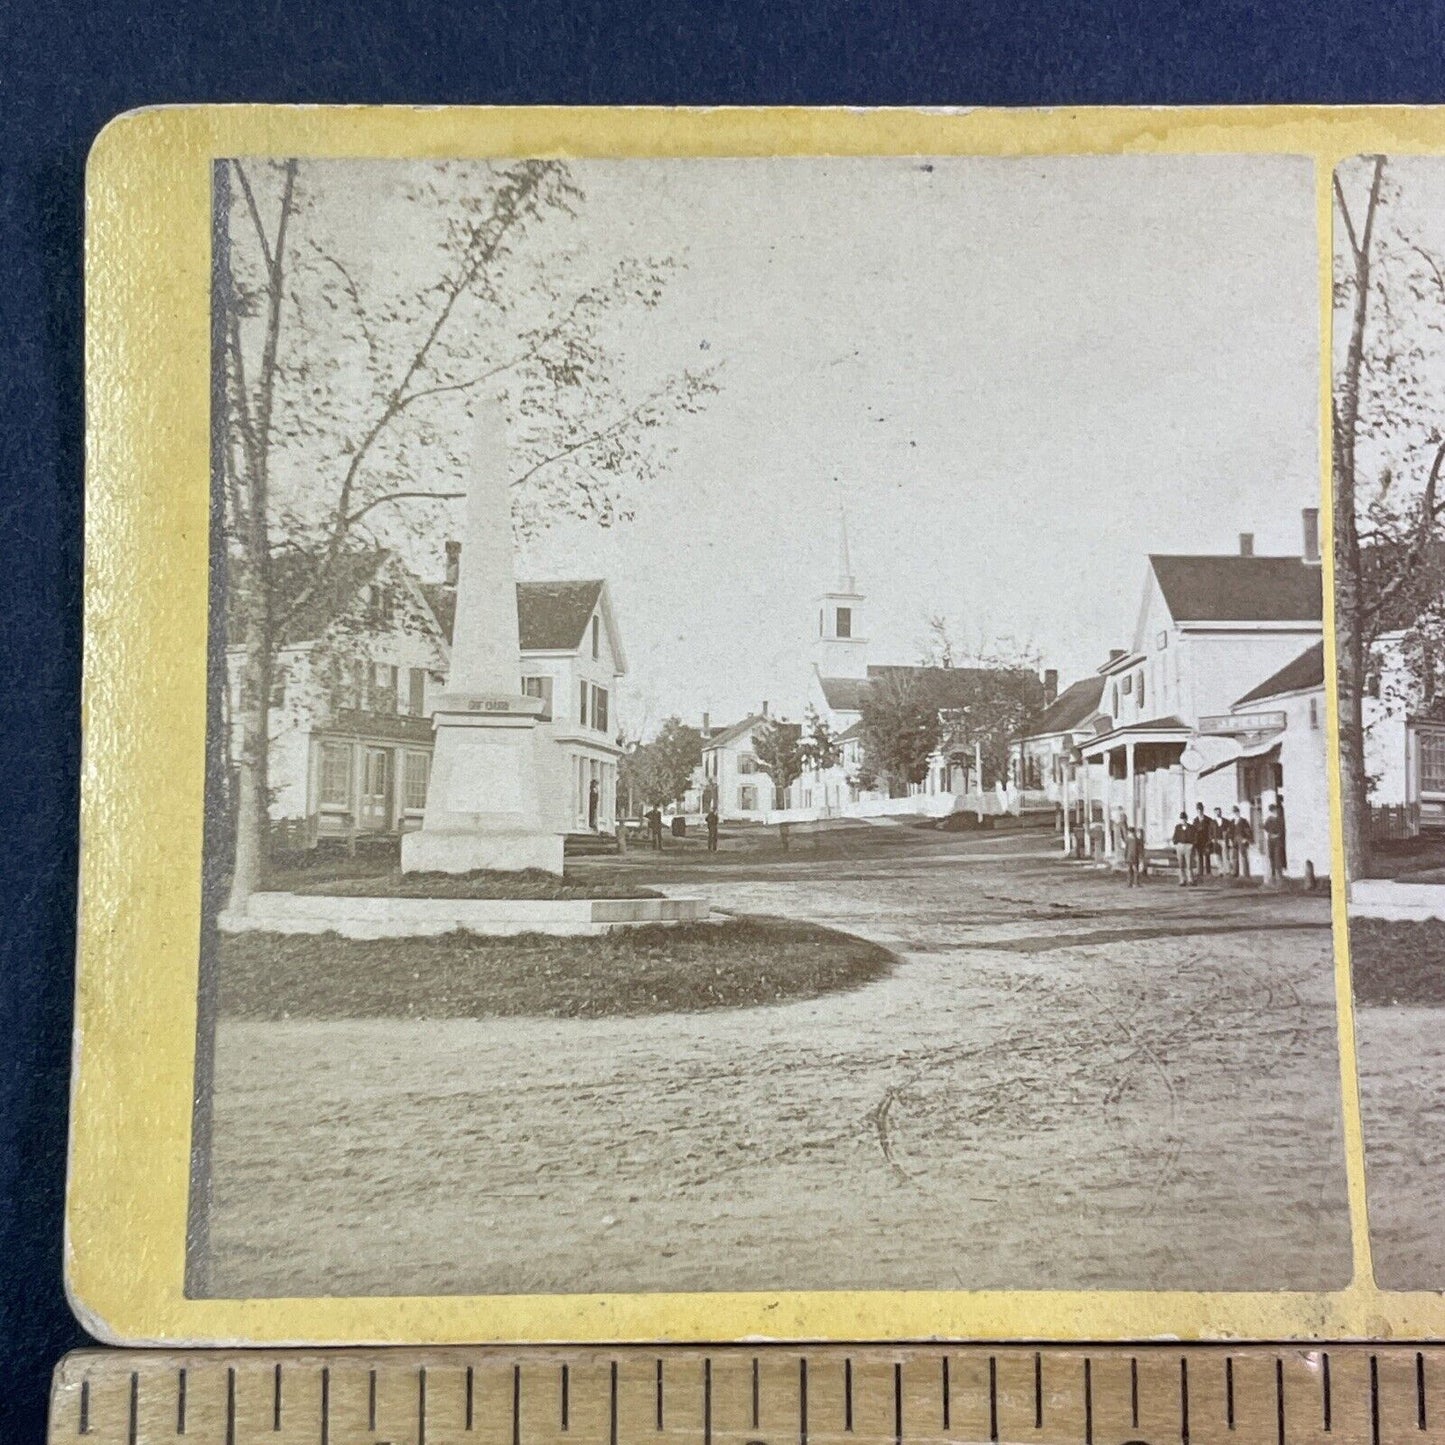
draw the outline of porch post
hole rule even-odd
[[[1132,738],[1126,742],[1125,751],[1126,772],[1125,776],[1127,816],[1131,827],[1138,827],[1138,819],[1136,814],[1134,781],[1135,765],[1135,744]]]
[[[1085,754],[1082,758],[1083,777],[1082,782],[1082,820],[1084,851],[1086,859],[1091,853],[1091,829],[1092,817],[1091,778],[1091,761]]]
[[[1072,825],[1070,805],[1070,777],[1072,766],[1067,754],[1061,760],[1061,798],[1063,810],[1063,850],[1065,858],[1072,855]]]

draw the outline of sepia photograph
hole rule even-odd
[[[1445,380],[1445,160],[1375,155],[1343,163],[1334,175],[1334,295],[1333,354],[1336,620],[1343,820],[1348,865],[1351,961],[1373,1271],[1381,1289],[1445,1290],[1445,766]]]
[[[236,156],[212,168],[210,617],[205,845],[186,1293],[196,1299],[809,1290],[1326,1291],[1352,1279],[1337,1011],[1321,511],[1321,255],[1310,157],[1239,155],[402,161]],[[1376,1276],[1387,1287],[1445,1287],[1443,1180],[1445,1087],[1440,1041],[1442,922],[1367,903],[1368,882],[1445,890],[1445,725],[1438,487],[1445,380],[1445,165],[1363,159],[1340,169],[1335,336],[1335,542],[1346,834]]]

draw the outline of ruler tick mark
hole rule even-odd
[[[377,1375],[374,1367],[369,1370],[368,1397],[368,1430],[371,1434],[376,1432],[377,1402]]]
[[[80,1394],[78,1433],[84,1435],[90,1433],[89,1413],[90,1399],[90,1386],[88,1380],[82,1380]]]
[[[228,1367],[226,1374],[227,1385],[226,1394],[225,1439],[227,1445],[235,1445],[236,1435],[235,1431],[236,1417],[236,1380],[234,1367]]]
[[[512,1437],[513,1445],[521,1445],[520,1417],[521,1395],[521,1369],[520,1364],[514,1364],[513,1372],[512,1413]]]
[[[656,1361],[656,1398],[655,1402],[656,1422],[656,1430],[661,1431],[664,1427],[664,1363],[660,1356]]]
[[[613,1359],[610,1369],[609,1437],[610,1445],[618,1445],[618,1363]]]
[[[427,1369],[423,1366],[418,1369],[418,1445],[426,1445],[427,1387]]]
[[[474,1408],[474,1366],[468,1365],[465,1372],[464,1403],[464,1429],[469,1432],[473,1430]]]
[[[951,1430],[951,1407],[950,1366],[949,1357],[945,1354],[942,1358],[941,1376],[942,1394],[942,1426],[945,1432]]]
[[[569,1365],[563,1362],[560,1373],[560,1429],[565,1432],[569,1430]]]
[[[1284,1445],[1286,1427],[1285,1410],[1284,1371],[1282,1358],[1276,1357],[1276,1399],[1277,1437],[1278,1445]]]
[[[1186,1357],[1180,1356],[1180,1435],[1181,1445],[1189,1445],[1190,1434],[1188,1381],[1188,1363]]]
[[[1090,1358],[1086,1357],[1083,1364],[1084,1419],[1085,1445],[1093,1445],[1093,1402],[1092,1379],[1092,1363]]]
[[[703,1412],[704,1445],[711,1445],[712,1435],[712,1362],[710,1357],[704,1359],[704,1389]]]
[[[993,1442],[998,1442],[999,1436],[997,1402],[997,1358],[991,1355],[989,1359],[988,1377],[989,1381],[989,1439]]]
[[[181,1367],[178,1373],[177,1392],[177,1435],[185,1435],[187,1431],[187,1403],[188,1381],[187,1371],[186,1367]]]
[[[853,1432],[853,1374],[851,1357],[844,1360],[844,1426],[845,1432]]]
[[[1225,1364],[1225,1399],[1227,1428],[1232,1432],[1235,1428],[1235,1405],[1233,1363],[1232,1357],[1226,1355]]]
[[[1132,1428],[1137,1429],[1139,1425],[1139,1396],[1138,1363],[1136,1357],[1131,1357],[1130,1363],[1131,1381],[1131,1412]]]
[[[752,1427],[755,1431],[760,1428],[760,1364],[756,1355],[752,1361]]]
[[[128,1437],[129,1445],[137,1445],[138,1435],[138,1372],[132,1371],[130,1377],[128,1420]],[[227,1445],[233,1445],[233,1420],[228,1417],[228,1428]]]
[[[903,1439],[903,1404],[902,1381],[902,1365],[899,1361],[894,1363],[894,1433],[895,1445],[902,1445]]]
[[[1417,1351],[1415,1358],[1416,1399],[1417,1403],[1417,1428],[1421,1431],[1426,1431],[1427,1425],[1425,1379],[1424,1360],[1423,1352]]]
[[[808,1379],[807,1360],[805,1356],[799,1360],[799,1437],[800,1445],[807,1445],[808,1433]]]
[[[1034,1426],[1035,1430],[1041,1430],[1043,1426],[1042,1363],[1042,1357],[1040,1352],[1036,1351],[1034,1355]]]
[[[272,1426],[273,1432],[279,1432],[282,1427],[282,1368],[279,1360],[274,1364],[273,1375],[273,1415]]]
[[[329,1445],[330,1378],[329,1367],[323,1366],[321,1374],[320,1408],[321,1418],[321,1445]]]
[[[1369,1361],[1371,1431],[1372,1445],[1380,1445],[1380,1420],[1378,1366],[1377,1355],[1371,1354]]]
[[[1322,1356],[1322,1410],[1323,1430],[1330,1433],[1332,1429],[1332,1401],[1330,1363],[1329,1353],[1325,1352]]]

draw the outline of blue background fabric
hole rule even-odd
[[[296,0],[280,3],[0,0],[0,616],[3,879],[0,930],[0,1437],[9,1443],[41,1439],[49,1371],[64,1349],[84,1342],[62,1298],[61,1247],[77,840],[82,534],[82,212],[84,159],[94,135],[114,114],[149,103],[217,101],[431,103],[1037,104],[1427,102],[1445,100],[1445,5],[1404,0],[996,0],[711,0],[550,0],[532,5],[484,0],[358,0],[343,7]]]

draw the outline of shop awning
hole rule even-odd
[[[1278,754],[1281,741],[1281,734],[1277,732],[1245,744],[1233,743],[1230,755],[1208,764],[1199,770],[1199,776],[1204,776],[1236,763]]]

